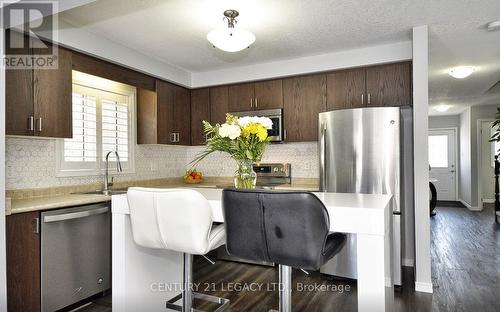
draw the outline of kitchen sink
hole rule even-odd
[[[74,194],[81,194],[98,195],[115,195],[126,194],[128,190],[124,189],[119,189],[121,190],[98,190],[86,192],[82,192],[76,193]]]

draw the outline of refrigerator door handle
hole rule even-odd
[[[320,150],[320,191],[326,192],[327,191],[326,180],[326,167],[325,162],[326,154],[325,156],[326,150],[326,125],[322,123],[321,127]]]

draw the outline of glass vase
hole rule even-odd
[[[238,166],[234,178],[234,182],[235,188],[240,189],[254,189],[256,185],[257,175],[253,169],[253,161],[249,160],[238,160]]]

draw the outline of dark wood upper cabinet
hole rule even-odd
[[[10,135],[31,135],[60,138],[72,138],[72,52],[63,48],[58,47],[58,69],[6,69],[6,133]],[[23,35],[13,32],[6,32],[18,37]]]
[[[175,91],[173,85],[169,83],[157,80],[156,84],[157,104],[157,144],[171,144],[175,143],[175,138],[173,132],[173,110]]]
[[[34,104],[35,126],[35,133],[40,136],[46,137],[67,138],[72,138],[72,53],[64,48],[59,48],[58,53],[58,69],[35,69],[33,75]]]
[[[368,67],[366,70],[366,80],[367,106],[399,106],[412,105],[411,82],[411,62],[406,62],[404,63],[399,63]]]
[[[157,97],[156,92],[144,89],[137,88],[137,144],[159,144],[158,138],[157,117]]]
[[[213,124],[220,123],[220,124],[224,123],[226,119],[226,115],[229,111],[229,91],[227,86],[222,86],[218,87],[211,87],[209,92],[210,94],[210,122]]]
[[[259,110],[283,108],[283,95],[282,80],[280,79],[267,81],[257,82],[254,85],[255,94],[254,101],[254,109]]]
[[[189,145],[191,141],[190,98],[190,91],[182,87],[171,84],[163,81],[157,80],[156,85],[156,92],[151,91],[144,89],[138,89],[137,100],[137,144],[168,144]]]
[[[231,112],[250,111],[254,109],[254,83],[242,83],[244,84],[230,85],[228,89],[229,107],[229,111]]]
[[[40,263],[40,255],[39,212],[29,212],[6,216],[6,248],[7,272],[7,281],[8,311],[40,311],[41,296]]]
[[[206,140],[203,128],[202,121],[206,121],[210,122],[210,92],[208,88],[201,89],[196,89],[191,91],[191,145],[202,145],[206,143]]]
[[[5,89],[6,101],[6,117],[5,121],[6,125],[6,134],[13,135],[34,135],[34,112],[33,89],[33,71],[30,69],[7,69],[5,72],[6,85]]]
[[[318,138],[318,114],[325,111],[326,107],[326,75],[320,74],[290,78],[283,80],[283,93],[284,101],[283,106],[285,137],[285,142],[316,141]]]
[[[191,145],[191,123],[190,92],[188,89],[178,86],[174,86],[174,91],[173,114],[172,112],[173,119],[173,123],[172,127],[173,131],[176,135],[176,142],[173,144],[182,145]]]
[[[366,107],[365,91],[366,87],[365,76],[366,76],[365,69],[361,68],[362,69],[343,70],[334,72],[327,74],[327,111],[343,109]]]

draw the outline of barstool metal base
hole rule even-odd
[[[292,267],[283,265],[279,265],[279,310],[272,309],[268,312],[292,312]]]
[[[221,312],[225,310],[225,309],[229,307],[230,300],[223,298],[205,294],[193,292],[192,294],[194,299],[198,299],[215,303],[221,305],[213,312]],[[169,309],[182,312],[183,310],[183,306],[175,303],[182,299],[182,293],[167,301],[166,308]],[[204,312],[204,311],[192,308],[191,309],[192,312]]]
[[[198,299],[211,302],[221,305],[214,311],[217,312],[225,311],[224,310],[229,307],[230,300],[210,295],[194,292],[191,288],[193,284],[192,271],[192,255],[184,253],[183,258],[183,289],[182,293],[174,297],[166,302],[166,308],[169,309],[182,312],[204,312],[193,308],[192,309],[193,299]],[[182,299],[182,304],[180,305],[174,303]]]

